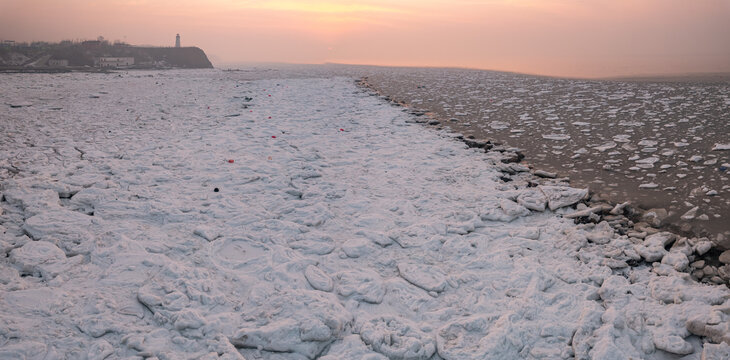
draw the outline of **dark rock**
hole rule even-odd
[[[486,140],[465,139],[463,141],[468,147],[473,148],[485,148],[488,144],[492,145],[491,144],[488,140]]]
[[[521,162],[524,158],[525,157],[522,153],[518,152],[510,153],[505,152],[504,155],[506,156],[499,160],[503,163],[517,163]]]

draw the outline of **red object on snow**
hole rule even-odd
[[[345,130],[341,128],[338,130],[343,131]]]
[[[229,158],[228,163],[234,163],[234,159],[230,159]]]
[[[275,138],[277,137],[273,135],[270,137]]]
[[[271,97],[271,94],[267,95],[270,97]]]
[[[268,119],[271,119],[271,116],[269,116]]]

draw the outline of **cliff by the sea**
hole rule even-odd
[[[74,42],[67,41],[59,43],[49,43],[39,42],[28,44],[0,44],[0,69],[11,70],[56,70],[128,68],[146,69],[159,68],[212,68],[213,66],[203,50],[197,47],[149,47],[133,46],[121,43],[111,44],[105,41],[94,41]]]

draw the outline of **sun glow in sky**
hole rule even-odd
[[[189,0],[0,0],[0,38],[21,41],[57,41],[67,39],[94,39],[98,36],[140,45],[173,45],[175,33],[180,33],[184,45],[202,47],[216,64],[254,62],[316,63],[331,62],[385,65],[470,67],[564,76],[594,77],[620,75],[730,71],[730,0],[357,0],[353,1],[241,0],[193,1]]]

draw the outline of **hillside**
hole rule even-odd
[[[203,50],[197,47],[141,47],[124,44],[112,44],[102,41],[89,41],[74,43],[69,41],[60,43],[41,43],[10,45],[0,45],[0,69],[29,69],[62,68],[74,69],[94,67],[99,65],[94,60],[103,57],[120,57],[134,58],[134,64],[124,68],[209,68],[213,67]]]

